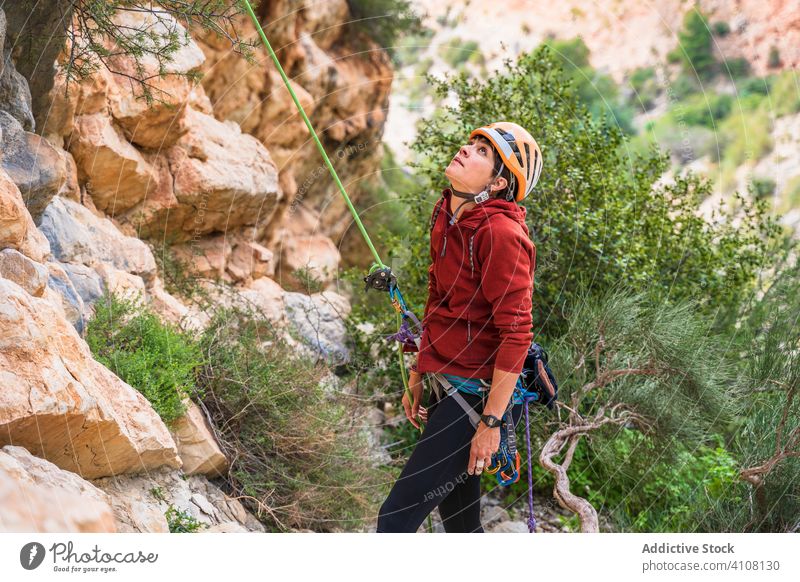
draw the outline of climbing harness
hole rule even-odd
[[[529,406],[531,402],[543,405],[552,410],[558,394],[558,384],[548,364],[548,356],[545,350],[534,341],[529,348],[521,374],[523,388],[515,387],[515,391],[521,392],[524,408],[527,457],[529,518],[527,522],[530,534],[535,532],[536,524],[533,507],[532,452],[530,437],[530,427]],[[513,398],[511,398],[502,418],[500,430],[500,446],[493,455],[489,467],[483,470],[490,474],[494,474],[500,486],[509,486],[518,481],[520,477],[520,455],[517,449],[516,430],[512,414]],[[441,398],[440,387],[436,384],[441,384],[448,396],[452,397],[466,413],[473,427],[477,428],[480,417],[456,388],[440,373],[432,373],[437,398]]]
[[[242,0],[242,4],[266,48],[310,133],[356,224],[375,260],[364,280],[366,290],[372,289],[388,293],[398,321],[398,332],[388,337],[404,345],[420,348],[422,329],[420,321],[409,308],[398,286],[396,277],[388,266],[382,262],[364,226],[309,119],[294,91],[249,1]],[[505,164],[510,164],[514,173],[526,178],[524,194],[529,192],[542,169],[538,147],[530,136],[515,124],[501,123],[477,129],[472,134],[481,134],[498,143]],[[530,368],[522,368],[526,389],[525,403],[526,439],[528,452],[529,500],[530,517],[528,522],[529,530],[532,534],[535,528],[532,493],[531,450],[528,422],[528,401],[535,401],[547,404],[550,408],[557,395],[555,380],[547,367],[546,353],[543,367],[534,360],[540,352],[535,351],[534,346],[543,352],[537,344],[532,344],[525,362]],[[520,457],[516,445],[516,437],[510,401],[501,428],[501,448],[494,454],[488,472],[497,474],[499,484],[507,486],[519,480]],[[480,417],[451,383],[441,373],[432,373],[434,389],[440,395],[440,383],[449,396],[453,397],[466,412],[473,426],[477,427]],[[512,158],[510,154],[516,134],[529,154],[528,141],[533,144],[538,166],[521,164]],[[485,202],[489,198],[488,187],[476,195],[455,191],[455,195],[478,204]],[[398,350],[402,378],[406,394],[411,397],[402,348]],[[545,376],[549,384],[540,390],[536,386],[543,381],[539,376]],[[500,135],[506,142],[496,138],[501,129],[505,131]],[[452,225],[458,213],[458,208],[451,220]],[[515,151],[515,157],[520,158],[519,152]],[[517,200],[524,196],[517,195]]]

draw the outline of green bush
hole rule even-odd
[[[666,89],[672,100],[679,100],[693,94],[701,92],[701,87],[695,76],[683,73],[682,73],[676,77]]]
[[[202,362],[202,354],[191,339],[173,327],[162,323],[157,316],[139,302],[117,298],[112,294],[105,294],[95,305],[95,316],[88,324],[86,340],[96,360],[103,364],[123,380],[143,394],[166,423],[171,423],[185,413],[184,401],[198,393],[194,381],[194,371]]]
[[[698,516],[706,514],[715,505],[739,488],[737,461],[724,446],[721,437],[717,436],[704,443],[689,443],[678,441],[667,447],[656,446],[651,439],[636,431],[622,428],[611,441],[598,441],[590,450],[590,463],[586,469],[595,485],[590,489],[588,497],[596,506],[611,515],[623,532],[698,532]],[[716,525],[711,531],[730,531]]]
[[[739,80],[736,84],[737,94],[739,98],[749,97],[755,95],[763,97],[769,94],[775,79],[772,75],[767,77],[749,77]]]
[[[325,531],[356,528],[373,516],[380,497],[385,494],[386,475],[372,459],[363,426],[358,397],[350,397],[343,391],[329,392],[321,384],[327,368],[301,358],[276,335],[272,326],[242,310],[220,310],[216,313],[200,339],[200,346],[209,359],[198,374],[198,383],[204,390],[204,402],[218,431],[220,442],[232,460],[228,484],[234,495],[244,497],[244,502],[273,531],[302,528]]]
[[[409,0],[347,0],[348,5],[352,19],[347,24],[354,30],[364,33],[386,50],[396,65],[402,64],[396,48],[402,38],[410,36],[417,36],[425,33],[419,16],[414,10],[412,4]],[[358,36],[353,34],[352,39],[358,45]],[[367,46],[357,47],[367,51]]]
[[[732,80],[746,78],[750,73],[750,63],[744,57],[739,57],[737,58],[727,59],[722,66],[724,71],[726,71]]]
[[[769,112],[764,108],[759,108],[753,111],[736,112],[725,119],[719,126],[719,131],[722,154],[721,163],[723,174],[723,188],[728,189],[731,185],[734,171],[747,161],[756,161],[771,151],[773,144],[770,131],[772,124]]]
[[[597,123],[580,102],[569,80],[548,48],[544,46],[482,82],[460,79],[430,80],[438,94],[456,93],[459,105],[421,123],[418,139],[412,146],[423,158],[417,167],[418,175],[431,185],[421,189],[436,196],[446,184],[442,171],[472,128],[497,119],[509,119],[531,128],[543,151],[545,169],[538,187],[525,201],[531,234],[538,247],[535,320],[548,328],[559,325],[560,306],[583,279],[600,289],[616,281],[649,290],[664,299],[697,298],[713,312],[721,305],[736,302],[754,282],[754,274],[769,261],[764,250],[776,232],[764,209],[754,209],[736,229],[722,218],[733,210],[724,211],[718,222],[710,225],[696,214],[698,205],[710,194],[711,184],[691,175],[670,186],[652,187],[667,167],[667,159],[659,152],[650,151],[640,159],[627,159],[622,132],[611,124]],[[410,298],[426,296],[429,211],[434,199],[409,209],[416,228],[410,231],[408,240],[386,246],[411,246],[411,255],[421,258],[403,284],[411,289]]]
[[[633,125],[634,109],[628,104],[621,102],[617,85],[610,76],[600,73],[589,64],[590,51],[581,38],[577,37],[569,40],[549,40],[542,44],[552,51],[553,57],[560,65],[565,75],[572,83],[579,102],[584,105],[595,119],[617,127],[626,135],[636,134]]]
[[[697,77],[702,80],[709,80],[714,76],[717,68],[712,48],[713,38],[706,18],[696,7],[689,10],[684,17],[683,27],[678,34],[679,43],[677,48],[671,53],[673,61],[682,63],[684,73],[693,77]]]
[[[721,37],[727,36],[730,32],[730,27],[728,23],[724,21],[715,22],[712,28],[714,35]]]
[[[480,50],[478,43],[474,41],[465,41],[459,38],[454,38],[447,43],[440,45],[438,50],[439,56],[453,68],[456,69],[460,68],[464,63],[469,62],[479,64],[483,62],[483,56]]]
[[[417,62],[421,54],[427,49],[434,34],[431,29],[425,28],[416,34],[411,34],[404,36],[397,41],[397,45],[395,49],[395,54],[399,65],[403,66],[413,64]]]
[[[658,84],[653,67],[638,68],[632,73],[629,79],[629,84],[634,92],[632,99],[634,105],[639,104],[646,111],[652,108],[661,90]]]
[[[783,189],[782,194],[783,201],[781,205],[783,212],[793,209],[800,208],[800,176],[795,176],[787,182]]]
[[[769,177],[755,177],[752,181],[752,189],[755,197],[761,199],[770,197],[774,195],[776,188],[776,181]]]
[[[733,99],[730,95],[722,94],[707,93],[703,95],[695,95],[683,101],[673,105],[674,117],[690,125],[702,126],[713,129],[719,124],[721,120],[728,116],[734,104]]]
[[[165,514],[166,519],[168,524],[170,533],[194,533],[208,525],[202,523],[192,516],[186,511],[178,509],[170,504]]]
[[[794,70],[788,70],[780,74],[775,80],[773,85],[770,98],[775,116],[782,116],[800,112],[800,73]]]
[[[776,46],[771,46],[769,51],[768,62],[768,67],[773,68],[779,67],[782,63],[779,50]]]

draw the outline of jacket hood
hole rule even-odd
[[[462,227],[474,229],[479,225],[487,218],[496,214],[504,214],[521,224],[527,233],[527,227],[525,223],[526,213],[526,208],[513,201],[508,201],[500,199],[492,198],[483,203],[476,205],[468,210],[462,210],[459,214],[459,218],[456,224]],[[453,194],[451,188],[446,188],[441,192],[444,199],[445,208],[449,210],[449,204]]]

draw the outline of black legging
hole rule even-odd
[[[445,531],[449,533],[462,532],[484,532],[480,519],[480,475],[470,475],[466,472],[472,438],[475,432],[466,413],[452,397],[446,396],[439,402],[432,393],[428,407],[428,421],[412,454],[379,511],[377,532],[416,532],[426,517],[438,506]],[[482,412],[484,401],[482,397],[461,393],[473,409]],[[522,415],[522,405],[515,405],[512,410],[515,426]]]

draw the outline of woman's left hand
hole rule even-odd
[[[468,474],[481,474],[483,470],[490,466],[492,454],[498,450],[500,445],[500,427],[490,428],[481,422],[479,423],[475,434],[472,439],[470,453],[467,470]]]

